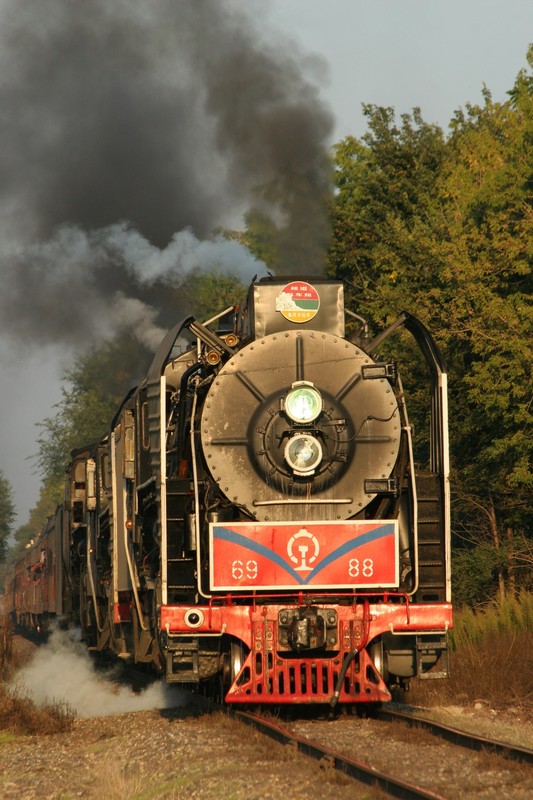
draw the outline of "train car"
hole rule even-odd
[[[26,545],[25,550],[10,567],[7,573],[6,594],[6,609],[10,614],[13,623],[39,633],[45,633],[57,616],[57,611],[62,609],[62,580],[64,572],[60,559],[61,549],[61,510],[49,518],[42,531]]]
[[[75,453],[69,470],[56,557],[64,566],[60,600],[54,610],[80,626],[89,647],[159,669],[169,682],[194,685],[233,704],[382,702],[390,699],[391,686],[406,686],[411,678],[445,677],[447,670],[447,632],[452,624],[446,367],[429,331],[407,311],[372,340],[361,331],[348,337],[345,324],[361,318],[345,310],[343,284],[337,281],[301,277],[254,280],[244,304],[223,310],[205,323],[188,316],[164,337],[145,379],[124,400],[103,440]],[[415,463],[415,444],[397,361],[379,355],[385,341],[390,354],[399,330],[410,332],[427,372],[428,452],[426,464]]]

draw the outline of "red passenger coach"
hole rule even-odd
[[[61,552],[60,516],[54,516],[49,519],[47,524],[40,534],[27,545],[23,553],[8,570],[8,581],[6,587],[9,609],[13,622],[38,632],[43,632],[47,630],[51,622],[62,609],[62,586],[63,570],[58,558]]]

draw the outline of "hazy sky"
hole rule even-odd
[[[280,49],[286,71],[292,59],[309,85],[317,87],[319,100],[333,113],[333,126],[327,135],[330,144],[347,135],[361,136],[365,130],[361,103],[393,106],[400,115],[419,105],[424,119],[446,128],[456,109],[480,101],[484,83],[496,99],[504,101],[518,71],[526,66],[526,51],[533,38],[533,0],[365,0],[233,0],[229,8],[253,13],[258,39]],[[4,328],[0,340],[0,366],[2,370],[2,388],[0,396],[0,468],[12,484],[18,512],[17,525],[24,523],[38,496],[39,480],[32,468],[31,456],[36,452],[37,422],[54,413],[53,404],[60,400],[60,376],[72,356],[62,345],[35,338],[14,350]],[[12,154],[4,144],[0,157],[0,175],[6,173]],[[39,278],[26,288],[29,303],[40,291]],[[14,8],[15,0],[0,0],[0,33],[5,7]],[[0,35],[0,59],[12,59]],[[31,70],[19,72],[16,81],[31,81]],[[217,216],[216,196],[210,197],[211,220]],[[200,0],[184,0],[183,5],[202,7]],[[106,0],[111,7],[124,5],[125,0]],[[42,0],[44,5],[53,6],[55,0]],[[211,176],[207,170],[203,182],[208,183]],[[5,206],[9,199],[5,194],[0,200]],[[78,189],[81,195],[86,188],[82,183]],[[40,64],[40,74],[48,67]],[[219,7],[224,8],[224,2],[217,0]],[[226,209],[220,208],[221,220]]]
[[[495,100],[504,100],[519,70],[527,66],[526,55],[529,43],[533,43],[533,2],[529,0],[270,0],[271,18],[306,50],[323,56],[329,75],[322,91],[336,114],[335,139],[364,133],[364,121],[361,111],[362,102],[394,107],[399,115],[417,106],[422,109],[424,119],[446,129],[456,109],[470,103],[480,102],[483,83],[491,91]]]

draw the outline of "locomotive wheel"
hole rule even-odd
[[[224,697],[231,687],[235,679],[241,670],[245,662],[247,654],[246,649],[242,642],[238,640],[232,640],[227,651],[223,655],[222,670],[219,674],[219,685],[220,702],[224,702]]]
[[[371,643],[367,648],[368,652],[374,663],[376,669],[382,677],[385,682],[388,686],[389,676],[387,665],[387,657],[382,638],[380,637]]]

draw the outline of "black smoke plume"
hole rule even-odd
[[[164,318],[150,306],[150,290],[156,285],[179,285],[190,270],[217,268],[250,277],[259,268],[246,249],[212,234],[215,228],[227,225],[253,205],[285,227],[288,246],[281,262],[284,273],[317,272],[321,266],[315,259],[327,236],[325,205],[329,179],[326,146],[333,122],[312,79],[315,63],[299,54],[282,34],[265,31],[264,4],[239,0],[22,0],[4,0],[0,8],[0,265],[2,272],[0,319],[5,337],[30,343],[73,343],[94,332],[111,333],[121,317],[147,329],[147,337],[156,343],[160,329],[176,320]]]

